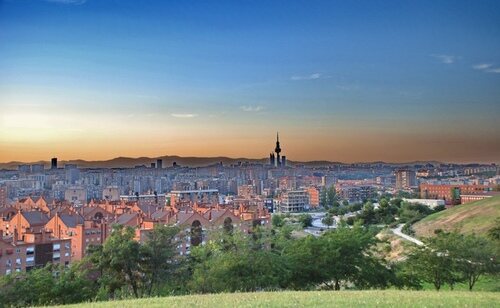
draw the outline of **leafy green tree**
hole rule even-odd
[[[456,248],[458,244],[456,237],[452,237],[442,231],[434,237],[427,239],[427,246],[420,247],[411,254],[410,255],[408,261],[414,268],[415,272],[419,274],[423,281],[426,281],[433,284],[436,290],[440,290],[443,285],[448,284],[453,288],[456,283],[461,281],[461,278],[458,272]]]
[[[141,286],[143,275],[140,269],[140,263],[141,259],[140,246],[138,242],[134,240],[135,233],[133,228],[120,225],[114,225],[111,234],[101,248],[94,251],[94,255],[89,258],[94,261],[96,266],[102,274],[99,280],[101,287],[105,289],[108,294],[114,297],[117,291],[124,287],[128,287],[132,290],[132,294],[137,298],[140,296]]]
[[[328,207],[334,207],[336,204],[336,191],[334,185],[332,185],[328,188],[327,193],[327,203]],[[338,202],[337,203],[338,205]]]
[[[148,235],[147,239],[141,247],[141,255],[140,259],[141,269],[144,274],[143,278],[145,282],[146,294],[150,297],[155,289],[158,291],[158,287],[165,281],[171,277],[180,261],[178,255],[176,247],[177,245],[176,237],[179,232],[178,227],[166,226],[158,224],[154,228]]]
[[[334,220],[333,216],[329,213],[328,212],[322,220],[322,223],[328,227],[329,228],[334,224]]]
[[[413,260],[407,260],[409,259],[396,263],[392,265],[395,275],[395,280],[393,284],[396,288],[401,289],[421,290],[423,288],[422,284],[423,282],[421,274],[416,271],[416,267],[412,265]]]
[[[489,230],[488,231],[488,237],[495,241],[500,241],[500,218],[496,218],[495,223],[495,225]]]
[[[335,290],[339,290],[342,284],[359,282],[359,288],[370,287],[376,287],[386,284],[376,280],[375,273],[383,269],[374,263],[379,262],[373,257],[370,249],[376,242],[374,233],[357,225],[351,229],[341,224],[338,229],[326,232],[320,237],[309,236],[298,240],[292,241],[289,246],[285,248],[283,254],[289,261],[292,275],[289,283],[290,287],[297,289],[311,288],[317,285],[322,285]],[[363,273],[370,276],[363,279]]]
[[[320,205],[321,207],[326,208],[328,207],[327,200],[327,188],[325,187],[323,187],[320,192]]]
[[[57,301],[54,296],[53,288],[52,287],[55,282],[55,278],[51,270],[47,268],[40,268],[38,269],[34,269],[27,273],[15,273],[2,277],[0,285],[0,298],[4,306],[26,306],[54,304],[58,302]]]
[[[326,232],[323,238],[324,253],[326,253],[327,264],[324,264],[327,274],[333,281],[333,290],[340,290],[340,285],[342,282],[353,281],[358,277],[361,270],[371,258],[369,248],[376,243],[374,235],[356,224],[351,230],[351,228],[339,226],[339,228],[333,232]]]
[[[193,275],[189,285],[192,291],[202,293],[215,292],[255,291],[265,289],[280,289],[288,279],[286,276],[289,272],[283,259],[272,249],[269,234],[265,232],[255,238],[247,236],[236,230],[232,236],[222,233],[211,233],[212,240],[204,246],[194,247],[191,253],[193,265]],[[223,245],[230,241],[233,245]]]
[[[69,269],[62,266],[50,264],[42,268],[34,269],[26,273],[16,273],[2,277],[0,280],[0,306],[23,306],[44,305],[67,304],[75,303],[92,300],[97,292],[97,287],[94,282],[80,266],[81,262],[75,262]]]
[[[76,303],[93,300],[97,294],[98,286],[95,282],[91,270],[87,265],[85,261],[75,262],[67,269],[61,267],[56,269],[59,274],[53,286],[53,300],[56,300],[58,304],[67,304]]]
[[[450,248],[456,251],[458,269],[468,284],[469,289],[471,292],[475,284],[481,277],[487,274],[497,274],[499,270],[499,265],[496,256],[496,247],[492,242],[485,238],[473,235],[461,235],[454,233],[447,236],[456,238],[455,247]]]
[[[313,218],[310,214],[301,214],[299,218],[299,222],[300,222],[303,228],[311,227],[312,226]]]
[[[278,228],[283,227],[285,223],[284,218],[282,215],[278,214],[273,214],[272,217],[272,223],[273,227]]]

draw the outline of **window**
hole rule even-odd
[[[6,261],[6,267],[11,267],[12,265],[12,261],[13,260],[9,259]]]
[[[71,243],[67,242],[65,244],[65,249],[70,249],[70,244]]]
[[[16,253],[20,253],[20,248],[16,248]]]
[[[35,260],[34,256],[30,256],[26,258],[26,262],[29,263],[33,263]]]
[[[6,275],[7,275],[11,274],[12,270],[10,269],[6,269]]]
[[[33,255],[35,251],[35,247],[31,246],[32,247],[27,247],[26,251],[26,255]]]
[[[60,261],[60,254],[59,252],[55,252],[53,255],[53,261]]]
[[[16,260],[16,266],[20,266],[21,264],[21,260],[22,259],[18,258]]]
[[[60,244],[58,243],[54,244],[53,245],[53,251],[60,251]]]
[[[70,253],[69,255],[69,252],[66,252],[65,255],[65,257],[69,257]]]

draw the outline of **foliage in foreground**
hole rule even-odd
[[[270,229],[257,227],[249,234],[224,229],[212,234],[207,244],[193,247],[190,256],[176,254],[177,238],[180,231],[175,227],[157,226],[144,243],[135,242],[133,229],[117,225],[104,245],[92,248],[87,258],[69,268],[49,267],[3,277],[0,281],[0,303],[4,306],[21,306],[59,304],[182,294],[279,290],[355,289],[359,290],[395,288],[404,289],[421,289],[424,283],[432,283],[438,291],[444,285],[452,286],[461,282],[468,282],[470,291],[483,275],[498,275],[498,241],[443,232],[428,240],[425,248],[417,249],[409,255],[406,261],[395,264],[387,264],[375,251],[377,241],[375,234],[379,231],[357,224],[351,228],[342,224],[335,230],[331,230],[318,237],[310,236],[296,239],[291,236],[291,229],[286,225]]]

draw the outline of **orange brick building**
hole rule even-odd
[[[474,195],[483,194],[491,189],[491,187],[484,185],[462,185],[440,184],[439,185],[433,184],[420,184],[420,197],[424,199],[441,199],[445,200],[446,204],[460,204],[460,195]]]
[[[41,231],[37,232],[28,231],[23,234],[24,241],[17,241],[12,236],[5,238],[3,233],[0,229],[0,275],[6,275],[15,272],[23,272],[28,271],[36,267],[42,267],[49,263],[69,266],[71,259],[71,245],[70,240],[54,238],[50,232]]]

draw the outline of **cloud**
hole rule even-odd
[[[492,64],[486,63],[482,63],[480,64],[474,65],[473,68],[477,70],[484,70],[489,68],[493,65]]]
[[[261,111],[265,109],[263,106],[252,106],[248,105],[250,106],[241,106],[240,109],[246,112],[257,112]]]
[[[290,78],[290,79],[294,81],[305,80],[314,80],[322,78],[325,78],[319,73],[314,73],[309,75],[305,75],[299,76],[301,75],[295,75]]]
[[[490,73],[500,73],[500,68],[498,67],[493,67],[493,64],[487,63],[480,63],[482,64],[477,64],[473,66],[474,69],[479,70],[483,72]]]
[[[74,5],[81,5],[87,2],[87,0],[45,0],[43,1],[49,2],[61,4]]]
[[[500,73],[500,68],[491,68],[493,69],[489,69],[485,70],[486,72],[491,73]]]
[[[198,116],[197,114],[183,113],[172,113],[171,115],[172,117],[181,118],[193,118]]]
[[[462,57],[452,55],[438,54],[432,54],[431,56],[437,59],[442,63],[447,64],[452,64]]]
[[[360,86],[356,84],[340,84],[336,85],[336,88],[343,91],[351,91],[360,89]]]

